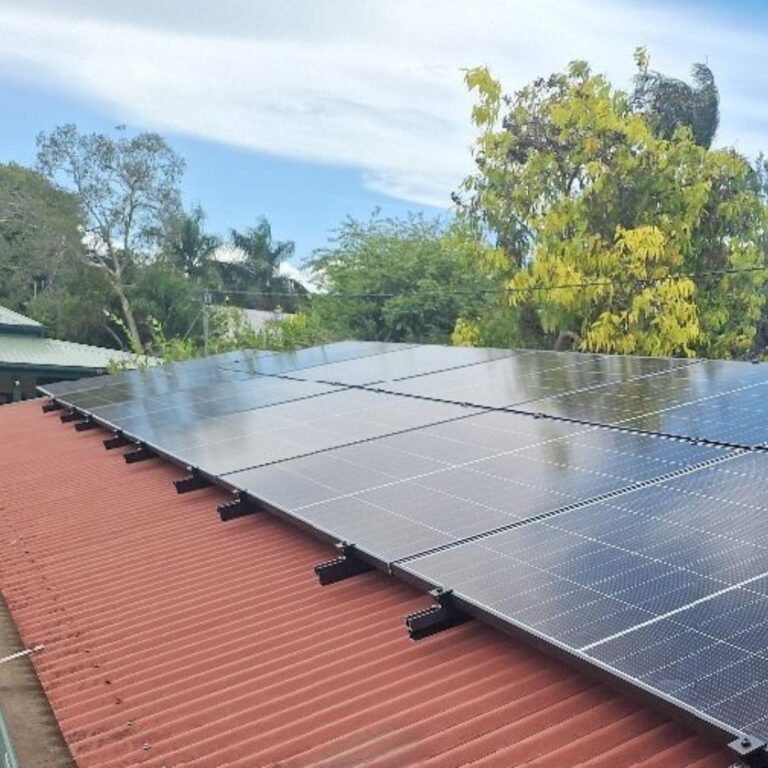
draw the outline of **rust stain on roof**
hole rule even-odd
[[[96,766],[329,768],[431,766],[539,766],[723,768],[733,761],[721,749],[661,715],[474,621],[419,643],[407,640],[402,616],[429,603],[423,595],[376,572],[322,589],[315,580],[313,566],[330,555],[327,548],[290,526],[263,515],[221,524],[215,510],[224,496],[214,488],[178,497],[171,483],[179,471],[156,461],[126,466],[118,452],[105,452],[100,431],[77,433],[34,403],[0,409],[0,584],[24,640],[47,645],[33,660],[69,747],[81,768]]]

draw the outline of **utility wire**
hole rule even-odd
[[[620,286],[642,286],[684,279],[695,279],[705,277],[746,274],[768,271],[768,265],[751,267],[718,269],[699,272],[681,273],[657,277],[589,281],[548,286],[531,286],[524,288],[501,288],[470,290],[462,289],[422,292],[358,293],[338,293],[314,294],[334,298],[377,298],[457,296],[466,295],[470,296],[514,293],[549,293],[557,290]],[[278,298],[303,298],[303,294],[296,292],[282,293],[218,289],[210,288],[206,289],[215,294]]]

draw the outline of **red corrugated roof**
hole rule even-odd
[[[540,654],[474,622],[418,643],[407,640],[402,616],[429,603],[422,594],[373,572],[323,589],[317,584],[312,566],[330,555],[327,548],[286,524],[262,515],[221,524],[215,510],[223,495],[214,488],[178,497],[170,481],[180,473],[158,460],[127,466],[116,451],[105,452],[99,431],[77,433],[34,403],[0,409],[0,583],[25,642],[45,643],[47,649],[33,660],[67,741],[80,766],[318,767],[385,766],[612,766],[723,768],[731,762],[725,751],[651,710]]]

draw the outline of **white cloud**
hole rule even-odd
[[[222,0],[216,3],[190,0],[182,5],[135,0],[125,5],[91,0],[0,1],[0,64],[6,78],[52,86],[98,103],[116,119],[159,130],[182,133],[287,157],[359,168],[368,187],[410,201],[447,207],[451,191],[469,167],[472,132],[468,117],[470,101],[462,86],[461,67],[489,64],[508,90],[562,67],[572,58],[586,58],[620,85],[627,85],[632,72],[631,52],[636,45],[648,44],[655,68],[683,77],[693,61],[708,58],[721,88],[723,119],[719,140],[753,154],[763,145],[768,117],[762,98],[768,53],[767,36],[691,7],[671,10],[631,1],[607,3],[597,0],[540,0],[536,3],[507,0],[257,0]]]

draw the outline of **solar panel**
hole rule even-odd
[[[485,413],[354,446],[226,476],[229,482],[256,498],[337,539],[354,543],[358,548],[387,565],[399,559],[558,510],[721,454],[717,449],[639,435],[593,429],[507,413]]]
[[[460,402],[488,408],[503,408],[568,392],[586,389],[688,367],[692,362],[684,360],[611,356],[536,351],[524,352],[485,363],[422,376],[381,386],[386,391],[453,402]]]
[[[767,444],[768,375],[763,365],[524,351],[466,349],[347,342],[290,353],[238,352],[212,358],[61,385],[60,400],[230,488],[243,490],[273,510],[323,535],[354,544],[365,559],[416,583],[451,589],[460,608],[535,637],[669,701],[730,732],[768,734],[761,694],[768,692],[768,451],[745,452],[697,441],[739,445]]]
[[[762,738],[768,736],[768,719],[761,693],[768,689],[768,535],[764,522],[768,506],[768,455],[722,453],[722,461],[649,486],[397,564],[395,570],[412,579],[453,590],[459,604],[536,636],[636,683],[732,733],[750,732]]]
[[[175,391],[165,395],[136,400],[132,400],[88,408],[89,413],[105,425],[147,442],[161,437],[166,439],[183,438],[182,430],[189,428],[198,428],[207,420],[338,391],[338,387],[310,382],[293,381],[263,377],[254,377],[247,380]]]
[[[222,376],[228,378],[244,378],[242,371],[234,377],[224,372],[241,361],[244,355],[256,357],[267,357],[277,353],[269,351],[248,350],[223,353],[207,357],[118,372],[105,376],[95,376],[72,381],[63,381],[41,386],[37,388],[45,394],[65,400],[73,393],[96,392],[104,389],[123,388],[127,391],[129,397],[143,397],[144,393],[153,394],[169,391],[186,386],[195,386],[202,382],[215,380]]]
[[[126,371],[107,376],[91,377],[75,381],[65,381],[39,387],[41,392],[58,398],[67,405],[89,409],[93,401],[100,405],[134,399],[141,399],[201,386],[248,379],[260,374],[271,375],[298,370],[311,366],[404,350],[408,345],[373,342],[339,342],[332,344],[289,352],[279,352],[256,350],[240,350],[137,370]]]
[[[586,392],[573,392],[519,406],[519,410],[613,426],[619,426],[645,431],[744,446],[752,446],[768,441],[768,375],[768,366],[739,362],[704,361],[697,364],[672,370],[663,374],[614,383]]]
[[[358,390],[338,392],[214,418],[204,419],[185,428],[168,429],[163,423],[157,424],[156,413],[140,429],[130,428],[130,434],[140,436],[141,440],[182,462],[216,476],[291,458],[418,427],[466,415],[467,409],[446,404],[405,399]]]
[[[400,343],[347,341],[274,354],[268,358],[247,356],[232,365],[233,369],[252,374],[273,375],[291,374],[319,366],[325,366],[349,360],[374,358],[380,355],[387,355],[410,349],[413,345]]]
[[[422,345],[375,356],[315,366],[291,373],[293,377],[309,380],[356,385],[367,385],[401,379],[405,379],[444,370],[471,366],[501,358],[509,357],[516,353],[511,350],[501,349],[435,346],[431,345]]]

